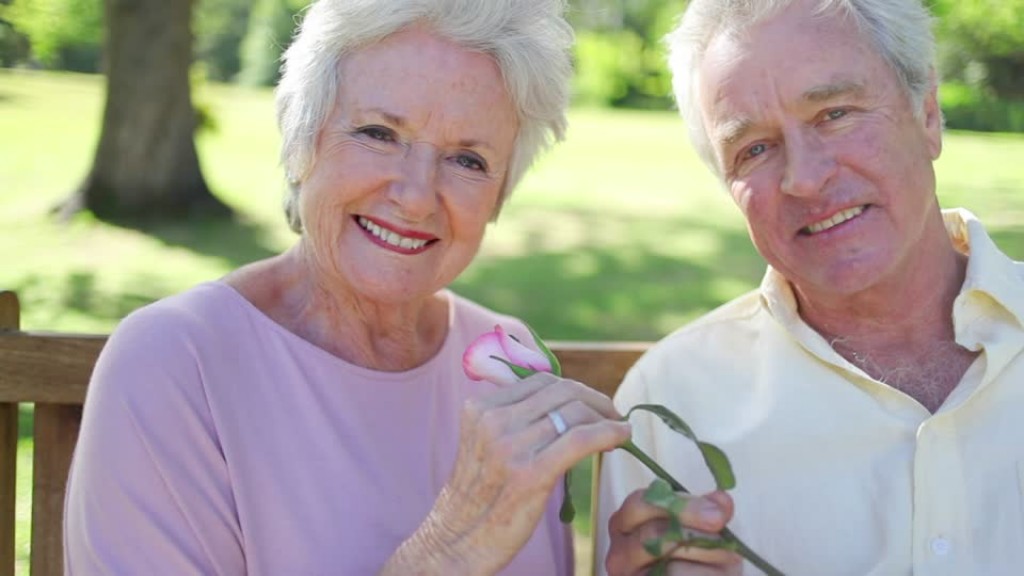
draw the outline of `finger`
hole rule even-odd
[[[638,569],[651,566],[663,557],[667,556],[689,566],[696,564],[720,567],[730,566],[741,560],[739,556],[730,550],[705,548],[695,544],[685,544],[672,540],[661,541],[668,530],[670,525],[666,518],[659,518],[643,524],[627,534],[619,534],[614,537],[612,548],[609,552],[608,567],[610,573],[633,573]],[[685,528],[681,531],[685,540],[701,539],[713,541],[720,540],[720,536],[700,531]],[[650,545],[661,540],[657,554],[651,554]]]
[[[661,519],[665,520],[669,519],[669,511],[653,505],[645,501],[644,496],[645,489],[641,488],[629,494],[617,510],[609,517],[608,526],[611,535],[627,535],[635,531],[641,526],[653,521]]]
[[[723,576],[735,574],[739,574],[741,559],[737,556],[737,560],[728,565],[705,565],[682,561],[672,561],[667,565],[665,573],[668,576]]]
[[[595,422],[576,425],[536,454],[537,469],[554,471],[559,476],[587,456],[614,449],[627,440],[631,434],[631,426],[625,421],[603,419]]]
[[[467,401],[467,403],[475,405],[481,412],[497,407],[519,403],[558,378],[553,375],[545,373],[538,373],[512,385],[498,387],[494,390],[480,395]]]
[[[732,498],[725,492],[718,491],[702,496],[681,493],[677,494],[687,502],[678,516],[681,523],[686,527],[711,533],[716,533],[722,530],[731,518],[734,510]],[[645,489],[640,489],[630,494],[619,508],[609,519],[609,530],[627,534],[650,520],[667,516],[669,512],[644,500]]]
[[[531,394],[522,397],[518,402],[507,404],[501,408],[509,411],[509,418],[524,423],[529,423],[540,419],[553,410],[557,409],[574,402],[581,403],[591,408],[598,417],[616,420],[623,420],[609,397],[581,383],[571,380],[555,377],[547,374],[543,375],[538,374],[523,381],[533,383],[534,378],[546,383]],[[581,420],[581,422],[591,421],[591,419]]]
[[[650,567],[656,562],[657,558],[649,553],[644,545],[647,541],[659,538],[670,527],[667,517],[655,519],[637,527],[631,533],[612,533],[609,551],[605,562],[607,571],[610,575],[625,574],[634,574],[646,567]]]
[[[670,551],[670,557],[674,559],[694,563],[723,567],[735,565],[743,560],[735,551],[720,548],[716,549],[712,549],[696,546],[684,545],[677,546]],[[703,538],[718,539],[717,536],[702,533],[699,537]],[[684,534],[691,538],[699,534],[688,534],[684,529]]]

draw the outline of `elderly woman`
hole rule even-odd
[[[322,0],[311,7],[289,52],[277,96],[285,168],[291,187],[286,214],[300,238],[291,250],[137,311],[122,322],[101,355],[91,385],[69,482],[66,510],[66,566],[68,574],[570,574],[572,565],[569,531],[557,519],[560,478],[580,458],[619,445],[630,433],[608,399],[577,383],[542,373],[507,388],[469,380],[462,372],[461,357],[470,341],[499,323],[526,338],[523,324],[460,298],[445,288],[471,261],[491,220],[540,149],[563,133],[571,38],[559,0]]]

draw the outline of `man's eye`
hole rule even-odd
[[[766,145],[762,143],[758,143],[751,146],[742,154],[742,158],[745,159],[753,158],[759,155],[764,153],[767,149]]]
[[[455,160],[459,166],[475,171],[486,172],[487,167],[485,162],[477,156],[469,154],[459,154]]]
[[[391,130],[387,128],[379,126],[368,126],[356,130],[360,134],[365,135],[375,140],[388,142],[395,141],[395,133]]]
[[[836,120],[841,118],[847,115],[848,111],[844,109],[834,109],[826,112],[826,118],[829,120]]]

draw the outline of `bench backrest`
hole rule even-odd
[[[14,576],[15,486],[19,403],[35,403],[33,438],[34,438],[31,552],[31,576],[56,576],[62,573],[62,509],[69,464],[78,434],[82,406],[92,368],[107,337],[90,335],[26,332],[20,331],[20,311],[17,296],[12,292],[0,292],[0,576]],[[564,376],[583,382],[611,396],[627,370],[647,347],[647,343],[610,343],[550,342],[561,363]]]

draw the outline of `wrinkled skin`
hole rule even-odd
[[[531,536],[544,513],[551,493],[566,471],[586,456],[615,448],[629,437],[630,430],[607,397],[582,384],[546,373],[538,373],[513,386],[503,387],[491,394],[467,402],[462,411],[459,449],[452,476],[443,489],[432,511],[416,534],[403,545],[385,568],[385,574],[427,573],[492,574],[508,563]],[[569,429],[560,437],[546,414],[555,409],[559,410]]]
[[[621,507],[609,518],[609,531],[611,543],[605,565],[609,576],[630,576],[646,574],[660,559],[651,555],[643,546],[646,541],[660,537],[668,529],[669,513],[662,508],[647,503],[644,499],[645,489],[639,489],[628,496]],[[724,550],[712,550],[667,545],[661,552],[674,560],[669,563],[667,573],[671,575],[702,576],[740,576],[742,567],[740,555]],[[689,501],[678,517],[685,529],[700,537],[712,537],[724,528],[733,515],[733,501],[727,493],[720,491],[701,496],[680,495]]]

